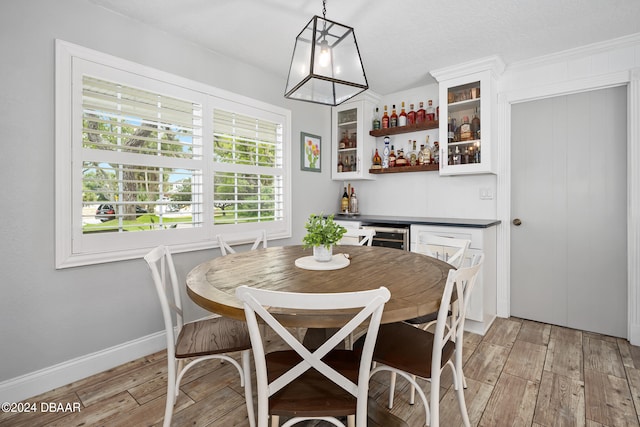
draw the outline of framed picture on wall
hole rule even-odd
[[[301,170],[306,171],[321,172],[321,137],[303,132],[301,132]]]

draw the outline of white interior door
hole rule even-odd
[[[511,312],[513,316],[620,337],[627,336],[627,299],[626,154],[627,120],[626,87],[616,87],[512,105],[511,168],[512,172],[511,216]]]

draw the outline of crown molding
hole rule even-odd
[[[613,50],[637,46],[640,45],[640,33],[636,33],[630,35],[604,41],[562,51],[551,54],[514,62],[507,65],[507,71],[513,71],[515,70],[533,68],[568,60],[569,59],[583,57],[608,52]]]

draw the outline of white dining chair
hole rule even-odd
[[[344,234],[341,240],[338,244],[341,245],[347,245],[372,246],[373,238],[377,232],[373,229],[367,228],[347,228],[347,230]]]
[[[280,417],[291,417],[281,427],[287,427],[305,420],[324,420],[336,426],[346,427],[337,417],[347,417],[349,425],[358,427],[366,427],[367,421],[369,378],[373,351],[384,305],[390,298],[390,292],[385,288],[357,292],[339,293],[296,293],[272,291],[242,286],[236,289],[236,297],[242,301],[253,347],[257,384],[258,408],[258,427],[267,427],[270,415],[272,419],[272,426],[278,426]],[[273,313],[287,311],[320,312],[323,317],[337,315],[344,319],[342,327],[315,349],[308,349],[282,325]],[[289,348],[265,354],[258,317],[267,323],[284,341]],[[362,324],[366,325],[367,335],[363,341],[362,352],[335,348],[357,327]],[[345,310],[349,310],[350,315],[345,315]]]
[[[463,239],[440,236],[433,234],[421,235],[419,240],[412,249],[413,252],[421,253],[446,262],[455,268],[459,268],[465,259],[467,251],[470,245],[471,241],[467,239]],[[407,320],[406,322],[415,325],[420,325],[424,330],[436,322],[437,312],[432,313]],[[455,305],[449,309],[455,311]]]
[[[390,371],[393,377],[400,375],[412,384],[423,402],[426,414],[425,424],[434,427],[439,427],[440,377],[445,366],[451,367],[453,378],[453,385],[456,392],[464,426],[470,426],[464,394],[462,365],[463,361],[462,347],[464,325],[469,296],[473,290],[478,274],[483,262],[484,255],[480,255],[475,265],[449,271],[438,314],[435,329],[433,333],[402,322],[380,325],[373,356],[376,366],[371,372],[371,376],[382,371]],[[416,377],[424,378],[430,382],[430,399],[428,400],[417,382]],[[455,291],[460,310],[450,316],[448,309]],[[393,381],[389,397],[389,408],[393,408],[394,382]],[[454,327],[448,328],[447,321],[451,316]],[[356,348],[360,348],[362,337],[356,344]],[[413,396],[409,403],[414,404]]]
[[[160,302],[166,334],[168,371],[167,386],[167,393],[163,426],[170,427],[174,407],[180,388],[180,383],[186,372],[197,364],[210,359],[218,359],[226,361],[236,368],[239,374],[241,386],[244,388],[249,426],[254,427],[255,423],[251,382],[250,358],[251,342],[246,324],[226,317],[214,317],[188,323],[184,323],[179,283],[170,251],[166,246],[158,246],[147,254],[144,258],[150,270]],[[242,366],[227,353],[241,352]],[[174,328],[174,316],[176,324]]]
[[[412,251],[424,254],[446,262],[457,268],[461,266],[467,251],[470,245],[471,241],[467,239],[456,238],[440,236],[433,234],[428,234],[422,236],[412,249]]]
[[[231,236],[220,234],[216,235],[222,257],[230,253],[231,254],[236,253],[236,251],[233,247],[241,244],[252,243],[252,246],[250,250],[254,250],[260,247],[267,248],[267,239],[266,230],[262,229],[236,236]]]

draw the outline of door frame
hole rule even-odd
[[[618,86],[627,86],[627,283],[628,310],[627,331],[627,340],[633,345],[640,345],[640,119],[640,68],[633,69],[586,78],[562,82],[550,85],[498,92],[498,98],[495,140],[497,150],[497,184],[496,189],[498,218],[501,222],[498,228],[497,261],[497,314],[501,317],[510,317],[510,305],[511,197],[511,110],[512,104]]]

